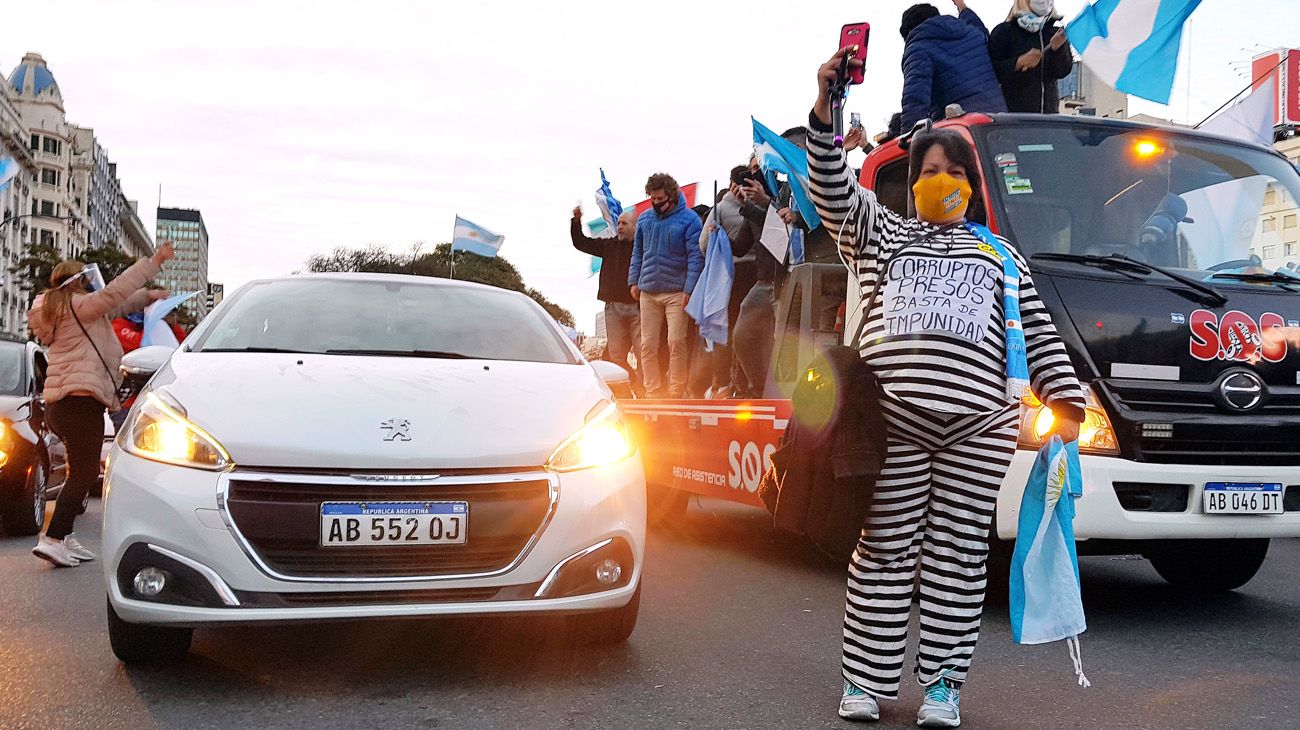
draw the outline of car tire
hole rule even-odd
[[[107,607],[108,633],[113,652],[119,660],[127,665],[165,663],[178,661],[190,651],[193,629],[127,623],[119,617],[109,601]]]
[[[1270,540],[1265,539],[1211,539],[1162,542],[1159,547],[1143,553],[1163,579],[1177,588],[1204,593],[1231,591],[1248,583],[1256,574],[1265,560]]]
[[[613,644],[625,642],[634,631],[638,618],[641,593],[641,587],[639,583],[630,601],[622,607],[574,616],[570,617],[569,629],[573,638],[582,643],[593,644]]]
[[[28,536],[38,534],[44,527],[46,507],[46,494],[48,486],[48,473],[44,462],[37,462],[25,479],[21,488],[17,489],[5,500],[2,517],[6,532],[12,536]]]

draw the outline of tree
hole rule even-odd
[[[28,292],[29,304],[35,298],[36,294],[48,287],[53,270],[62,260],[58,250],[52,245],[32,242],[23,252],[23,256],[11,269],[19,286]],[[82,263],[98,265],[106,282],[110,281],[135,263],[136,259],[119,249],[109,246],[86,250],[79,259]]]
[[[307,270],[318,273],[341,272],[407,274],[451,279],[453,259],[455,279],[475,282],[523,293],[536,301],[557,321],[571,327],[575,326],[572,314],[548,299],[536,289],[526,286],[517,269],[503,257],[484,257],[462,252],[453,254],[450,243],[438,244],[431,252],[422,253],[422,245],[413,246],[409,253],[395,253],[378,246],[357,249],[339,248],[328,254],[313,255],[307,262]]]

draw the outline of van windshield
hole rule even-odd
[[[1300,175],[1285,159],[1262,150],[1180,134],[1174,129],[1137,129],[1044,122],[990,127],[983,150],[989,185],[997,187],[1004,203],[1007,234],[1027,257],[1041,253],[1097,255],[1121,254],[1154,265],[1208,274],[1266,274],[1273,271],[1294,272],[1300,260],[1300,203]]]

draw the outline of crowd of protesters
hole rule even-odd
[[[576,249],[602,260],[598,297],[604,304],[607,339],[605,358],[629,370],[637,396],[680,398],[760,398],[769,393],[778,301],[793,261],[789,251],[779,260],[774,246],[764,245],[763,232],[769,209],[774,210],[792,233],[803,236],[803,261],[821,263],[839,260],[826,227],[808,228],[792,199],[788,182],[773,186],[753,155],[748,162],[733,168],[712,206],[689,208],[676,180],[663,172],[651,176],[644,188],[652,207],[639,215],[629,210],[620,215],[613,238],[591,238],[583,233],[580,208],[574,208],[570,234]],[[967,112],[1057,113],[1059,103],[1057,82],[1068,75],[1074,62],[1052,0],[1015,0],[1005,21],[990,31],[964,0],[952,0],[958,15],[944,15],[932,4],[916,4],[904,11],[900,31],[905,43],[902,62],[904,86],[900,107],[877,142],[898,137],[922,121],[943,119],[952,104]],[[735,262],[728,305],[726,341],[707,346],[686,309],[699,280],[712,232],[720,227],[727,235]],[[846,134],[844,150],[872,148],[860,126]],[[788,129],[781,137],[802,148],[806,147],[807,129],[801,126]]]

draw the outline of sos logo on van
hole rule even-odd
[[[1286,358],[1288,346],[1284,333],[1287,324],[1282,316],[1271,312],[1261,315],[1257,321],[1251,316],[1236,310],[1230,311],[1219,317],[1216,313],[1206,310],[1196,310],[1189,316],[1189,326],[1191,331],[1190,354],[1195,358],[1202,361],[1254,362],[1259,360],[1279,362]]]

